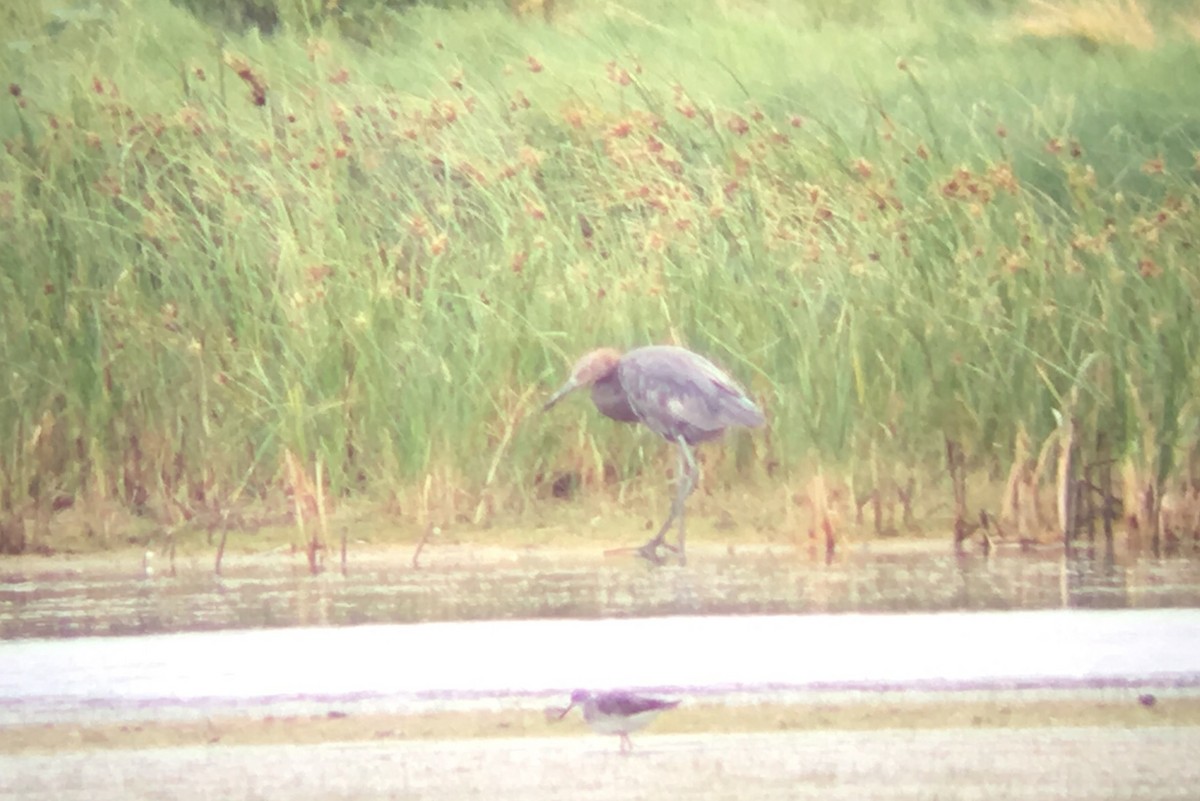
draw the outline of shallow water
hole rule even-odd
[[[786,549],[696,549],[689,567],[652,568],[627,557],[549,550],[506,551],[458,547],[431,548],[418,571],[405,551],[352,554],[346,571],[309,576],[302,556],[279,553],[228,559],[223,576],[214,576],[209,558],[197,557],[147,571],[139,555],[103,560],[20,561],[0,582],[0,725],[42,721],[156,718],[250,712],[261,715],[324,710],[405,711],[476,703],[540,703],[572,686],[656,688],[703,694],[905,690],[944,691],[975,687],[1126,688],[1142,683],[1194,692],[1200,684],[1200,578],[1196,562],[1185,559],[1063,557],[1054,551],[955,554],[939,543],[862,545],[827,563]]]
[[[1064,558],[1058,549],[955,554],[945,543],[866,543],[845,551],[828,563],[788,548],[728,551],[697,548],[688,567],[651,568],[631,557],[545,550],[501,551],[460,547],[431,548],[422,556],[426,566],[414,570],[409,551],[350,553],[346,575],[334,569],[312,577],[302,556],[280,553],[227,559],[222,576],[215,575],[208,555],[178,559],[173,576],[165,559],[155,559],[148,574],[140,554],[125,554],[103,561],[25,560],[0,564],[0,638],[102,636],[222,629],[472,620],[629,617],[718,614],[781,614],[1078,608],[1151,608],[1200,606],[1200,560],[1128,555]]]

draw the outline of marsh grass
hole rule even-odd
[[[68,13],[31,0],[14,6],[2,56],[9,92],[0,108],[1,328],[0,507],[20,516],[77,503],[116,503],[172,526],[287,492],[315,497],[281,503],[302,515],[343,498],[380,498],[409,519],[483,522],[583,488],[652,493],[670,457],[646,435],[616,427],[583,410],[534,419],[540,396],[583,348],[676,341],[709,355],[736,375],[769,412],[770,428],[704,453],[711,488],[743,481],[769,495],[827,472],[863,489],[939,471],[953,441],[973,474],[1003,478],[1025,452],[1053,448],[1065,419],[1079,420],[1085,463],[1113,459],[1155,496],[1191,477],[1196,443],[1197,268],[1200,59],[1185,26],[1160,28],[1149,41],[1078,43],[1027,22],[1049,4],[848,3],[559,4],[552,26],[504,7],[382,14],[370,47],[312,23],[263,35],[218,33],[170,3],[99,2]],[[288,459],[310,472],[299,482]]]

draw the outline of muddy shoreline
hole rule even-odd
[[[1062,697],[1017,691],[987,694],[970,693],[914,698],[895,692],[848,701],[833,694],[796,703],[725,704],[709,702],[685,703],[668,715],[662,715],[642,737],[664,734],[787,732],[834,730],[867,731],[890,729],[1091,727],[1200,726],[1200,698],[1196,694],[1133,688],[1116,692],[1064,693]],[[556,723],[538,709],[446,711],[406,715],[343,712],[334,708],[322,714],[249,716],[229,715],[200,720],[85,723],[51,723],[0,727],[0,753],[14,754],[85,750],[207,746],[306,744],[349,742],[592,736],[577,716]]]

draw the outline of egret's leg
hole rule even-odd
[[[656,564],[661,564],[663,560],[658,553],[659,547],[664,546],[664,539],[666,534],[672,526],[679,513],[679,506],[677,498],[672,504],[669,514],[656,535],[650,540],[638,549],[637,554]],[[673,550],[673,546],[665,545]]]
[[[632,743],[626,732],[620,732],[620,753],[628,755],[632,750]]]
[[[680,565],[686,565],[685,546],[685,506],[686,500],[695,489],[699,481],[699,468],[689,447],[681,437],[677,442],[679,446],[681,474],[686,477],[682,479],[677,500],[679,508],[678,516],[679,524],[678,539],[677,543]]]
[[[685,536],[684,527],[684,508],[686,499],[694,489],[695,485],[694,473],[697,466],[685,441],[681,437],[677,441],[679,457],[677,472],[677,490],[669,514],[656,535],[638,550],[639,555],[659,565],[663,561],[658,552],[661,546],[679,552],[681,564],[685,563],[682,549]],[[677,546],[668,545],[663,541],[677,518],[679,522],[680,532]]]

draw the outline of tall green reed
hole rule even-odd
[[[916,18],[898,5],[896,35],[889,40],[850,20],[829,20],[819,33],[728,10],[579,13],[571,27],[545,28],[486,12],[416,12],[402,18],[404,51],[365,50],[331,36],[218,37],[167,5],[139,17],[118,12],[85,52],[40,72],[18,63],[19,89],[0,118],[8,148],[0,163],[4,329],[0,358],[10,378],[0,408],[5,506],[98,493],[154,510],[267,494],[286,481],[285,453],[322,468],[334,495],[404,496],[434,476],[467,498],[458,513],[468,514],[484,488],[513,509],[541,496],[564,471],[598,482],[629,476],[656,453],[643,438],[587,415],[536,421],[536,396],[587,346],[676,341],[711,355],[745,382],[772,417],[767,433],[709,458],[714,480],[801,474],[819,463],[850,471],[866,462],[935,470],[953,439],[977,466],[1002,471],[1022,435],[1043,443],[1073,413],[1161,483],[1179,472],[1195,442],[1194,238],[1196,231],[1194,88],[1179,82],[1182,48],[1117,57],[990,42],[995,17]],[[71,30],[35,43],[41,62],[85,37]],[[1136,93],[1170,81],[1149,123]]]

